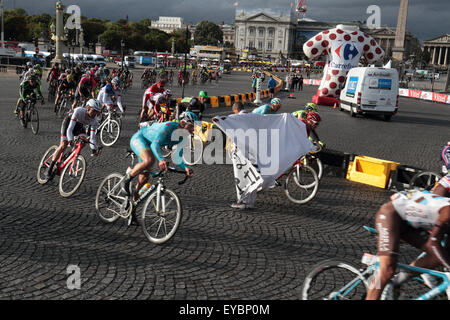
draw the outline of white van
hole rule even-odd
[[[371,114],[382,115],[386,121],[389,121],[393,115],[397,114],[399,93],[398,80],[398,73],[396,69],[390,69],[371,67],[354,68],[349,71],[344,89],[341,91],[339,109],[349,111],[351,116],[354,117],[358,114]]]

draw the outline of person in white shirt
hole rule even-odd
[[[121,99],[122,98],[121,91],[119,87],[120,83],[120,81],[118,78],[114,78],[111,82],[111,84],[108,84],[101,89],[97,97],[97,100],[102,104],[103,108],[105,107],[109,110],[114,106],[114,102],[113,102],[112,98],[115,97],[116,102],[119,109],[120,109],[121,113],[124,113],[124,111]]]

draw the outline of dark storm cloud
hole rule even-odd
[[[271,8],[290,7],[291,0],[212,0],[207,1],[201,0],[104,0],[63,0],[64,5],[77,4],[82,8],[82,14],[88,17],[96,17],[114,20],[125,18],[128,13],[129,20],[138,20],[142,18],[156,19],[160,16],[182,16],[186,22],[196,23],[202,20],[209,20],[219,23],[223,21],[227,23],[233,23],[235,10],[234,3],[238,1],[239,7],[256,8]],[[330,21],[349,21],[356,20],[365,21],[369,16],[366,12],[368,5],[378,5],[381,9],[381,24],[392,27],[396,26],[400,0],[306,0],[308,8],[307,17],[317,20]],[[438,36],[450,32],[450,11],[449,0],[409,0],[408,30],[423,40]],[[4,0],[6,9],[14,6],[26,9],[30,14],[53,13],[56,0]]]

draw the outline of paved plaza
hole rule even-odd
[[[363,224],[373,226],[374,216],[379,206],[388,200],[392,192],[328,175],[323,178],[316,198],[303,206],[289,202],[281,187],[259,193],[255,210],[238,211],[229,207],[236,199],[232,165],[200,165],[194,167],[195,177],[182,186],[178,186],[179,175],[169,178],[169,185],[180,197],[183,208],[183,219],[175,236],[162,246],[149,243],[138,226],[126,226],[126,221],[120,220],[113,224],[102,223],[96,213],[94,204],[96,191],[102,179],[112,172],[125,172],[130,160],[123,158],[131,136],[137,129],[136,115],[141,105],[143,91],[138,83],[124,96],[127,112],[119,142],[111,148],[104,148],[99,158],[90,157],[88,147],[84,152],[88,162],[86,179],[78,192],[68,200],[59,196],[56,181],[42,187],[36,180],[37,164],[49,146],[58,144],[61,121],[56,118],[49,103],[40,107],[40,132],[35,137],[29,129],[23,129],[12,113],[18,97],[18,79],[0,77],[0,136],[3,143],[0,157],[0,299],[95,299],[228,300],[232,299],[271,300],[297,300],[300,288],[310,267],[323,259],[342,258],[357,262],[365,251],[375,253],[377,240],[362,229]],[[449,139],[450,106],[401,98],[398,113],[389,123],[373,117],[353,118],[347,113],[328,107],[321,107],[319,111],[323,119],[317,132],[329,149],[388,160],[436,171],[440,169],[439,153]],[[234,72],[215,83],[185,89],[186,95],[193,95],[203,88],[211,95],[251,92],[250,73]],[[294,93],[295,99],[288,99],[286,92],[278,95],[283,100],[282,112],[294,112],[311,99],[317,88],[305,86],[303,91]],[[70,265],[78,266],[81,273],[81,289],[70,290],[67,286]],[[230,108],[222,107],[208,110],[205,117],[208,122],[213,116],[231,114]],[[408,261],[417,251],[403,246],[401,261]],[[181,88],[174,87],[175,96],[181,96]]]

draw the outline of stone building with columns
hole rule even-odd
[[[296,18],[289,9],[285,10],[284,9],[237,9],[235,19],[235,42],[236,54],[243,58],[249,58],[254,55],[254,59],[265,59],[277,63],[283,63],[283,60],[292,55],[294,46],[296,29]]]
[[[447,67],[450,63],[450,34],[446,34],[435,38],[427,40],[423,42],[423,50],[428,52],[430,55],[431,61],[430,59],[430,64],[437,66],[443,66]]]

